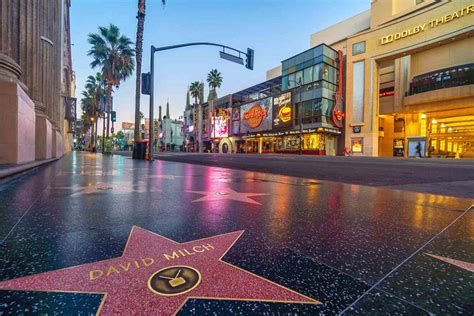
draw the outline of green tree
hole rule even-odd
[[[93,106],[93,110],[92,114],[93,120],[92,124],[96,123],[93,128],[95,132],[92,133],[93,137],[92,147],[96,146],[97,137],[98,129],[98,122],[100,117],[104,118],[105,122],[105,116],[101,108],[101,100],[105,93],[103,75],[98,71],[95,76],[89,75],[86,81],[85,88],[88,93],[92,99]]]
[[[203,90],[204,84],[204,83],[197,81],[193,82],[192,82],[189,88],[189,91],[191,95],[194,99],[196,105],[199,104],[202,96],[201,94]]]
[[[99,33],[88,34],[88,42],[93,46],[88,52],[88,56],[92,56],[93,60],[91,63],[92,68],[100,67],[104,79],[107,83],[107,88],[106,92],[107,98],[107,139],[109,136],[110,114],[112,87],[118,88],[121,82],[125,80],[132,75],[135,65],[134,58],[135,52],[132,47],[133,43],[128,37],[121,35],[118,27],[112,24],[108,27],[98,27]]]
[[[138,0],[137,24],[136,43],[136,78],[135,111],[135,120],[134,137],[134,141],[140,140],[139,126],[140,124],[140,99],[141,91],[140,87],[141,81],[141,70],[143,46],[143,42],[144,26],[146,11],[146,0]],[[166,1],[162,0],[162,4],[165,5]]]
[[[117,139],[123,139],[125,136],[123,132],[124,131],[118,131],[115,136]]]
[[[223,79],[220,72],[216,69],[212,69],[208,74],[207,76],[207,80],[209,87],[209,92],[208,101],[212,100],[216,100],[217,98],[216,88],[220,88],[220,87],[222,83]]]

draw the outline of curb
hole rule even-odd
[[[36,161],[31,162],[16,166],[14,166],[0,170],[0,180],[5,180],[16,175],[21,174],[43,165],[59,160],[61,157],[57,158],[53,158],[44,160]]]

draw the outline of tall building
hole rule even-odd
[[[312,47],[325,43],[333,48],[344,52],[346,63],[345,98],[346,111],[345,122],[345,143],[356,155],[373,156],[408,156],[423,155],[437,157],[474,157],[474,38],[474,3],[470,0],[373,0],[370,10],[357,15],[312,35],[311,42]]]
[[[76,114],[76,102],[73,97],[74,89],[74,77],[72,65],[69,23],[70,0],[2,0],[0,8],[0,163],[22,163],[60,157],[72,148],[74,125]]]

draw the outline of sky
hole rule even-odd
[[[155,118],[158,114],[158,106],[162,105],[164,111],[168,99],[170,106],[170,116],[175,119],[183,115],[186,99],[186,91],[192,81],[203,81],[206,86],[205,95],[207,99],[208,90],[206,80],[207,74],[211,69],[218,68],[223,78],[223,84],[217,91],[219,97],[241,90],[266,80],[266,71],[280,64],[283,60],[310,48],[310,35],[327,27],[370,8],[370,0],[193,0],[166,0],[166,6],[161,5],[161,0],[147,0],[144,40],[144,48],[142,72],[149,72],[151,44],[157,47],[192,42],[213,42],[233,47],[243,51],[249,47],[255,50],[254,71],[249,70],[242,65],[219,59],[219,47],[205,46],[197,46],[155,53]],[[88,34],[97,32],[98,26],[107,26],[112,23],[118,26],[121,32],[135,42],[137,22],[136,18],[137,0],[73,0],[71,8],[71,33],[73,60],[73,67],[76,73],[76,98],[80,98],[87,76],[95,74],[99,69],[92,69],[90,65],[92,58],[86,55],[91,46],[87,41]],[[117,112],[116,131],[121,129],[121,122],[134,122],[135,73],[129,79],[122,83],[114,95],[114,108]],[[149,108],[149,97],[142,95],[140,109],[148,118]]]

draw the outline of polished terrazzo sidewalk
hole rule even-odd
[[[474,309],[474,219],[471,200],[388,189],[162,161],[135,161],[126,157],[84,153],[74,153],[54,163],[0,186],[0,314],[36,313],[93,314],[129,314],[133,312],[145,314],[253,314],[257,313],[340,314],[390,313],[395,314],[470,314]]]

